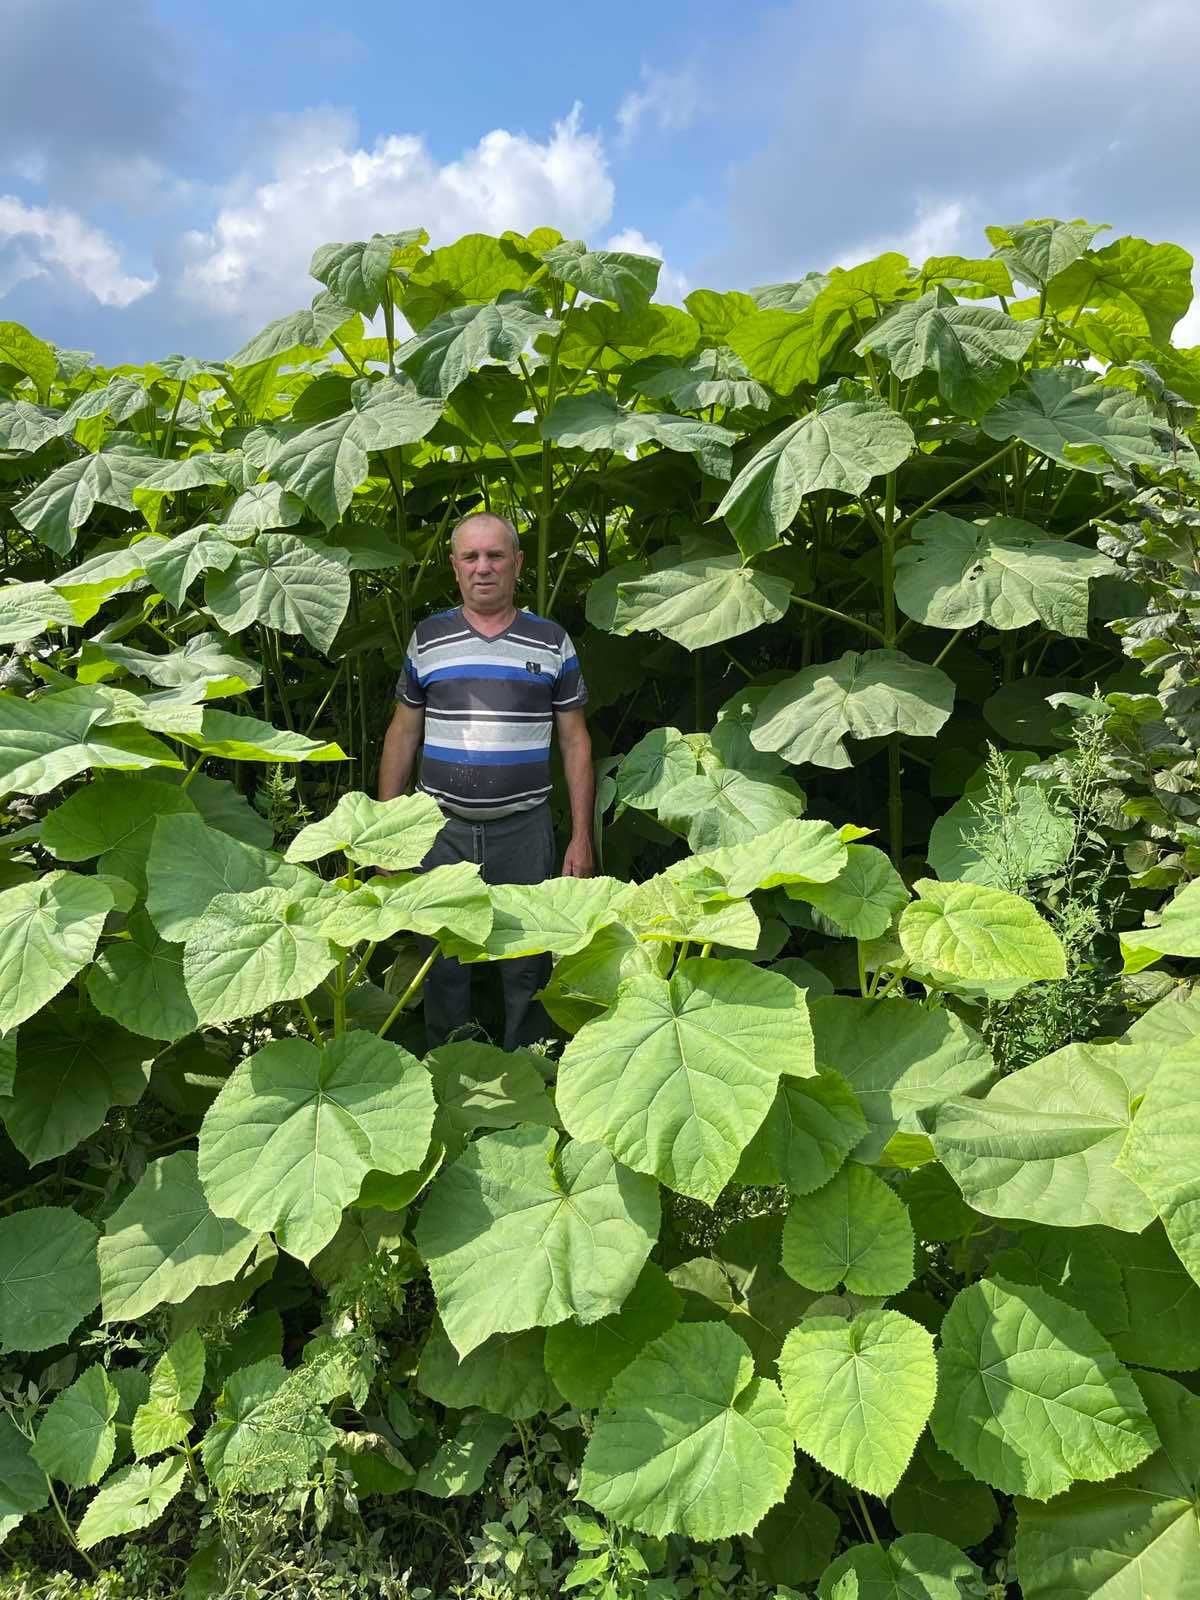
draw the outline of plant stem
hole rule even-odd
[[[862,619],[851,616],[841,611],[831,608],[797,595],[793,595],[790,603],[801,606],[831,618],[851,627],[860,629],[882,643],[886,642],[883,632]]]
[[[344,955],[338,964],[337,973],[337,983],[334,993],[333,1020],[335,1038],[345,1032],[346,1018],[346,1012],[345,1001],[347,989],[346,982],[346,963]]]
[[[87,1552],[81,1549],[67,1519],[49,1476],[45,1476],[50,1500],[69,1544],[84,1561],[94,1575],[99,1575],[99,1568]]]
[[[876,1545],[881,1544],[874,1528],[866,1503],[861,1491],[856,1489],[856,1496],[872,1541]]]
[[[391,1026],[423,983],[438,954],[436,946],[411,981],[383,1024],[377,1031],[377,1037],[385,1037]]]
[[[951,634],[951,637],[935,658],[932,664],[934,667],[938,667],[952,649],[958,640],[966,630],[958,630]]]
[[[896,539],[904,534],[913,523],[946,498],[1003,459],[1015,447],[1011,440],[983,462],[965,472],[930,498],[896,525],[894,532]]]
[[[301,996],[299,1003],[311,1035],[315,1043],[320,1047],[324,1046],[324,1036],[306,999]]]

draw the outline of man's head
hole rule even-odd
[[[451,535],[451,561],[464,603],[470,609],[482,614],[506,612],[513,604],[516,583],[523,561],[516,530],[508,519],[489,513],[475,513],[458,524]]]

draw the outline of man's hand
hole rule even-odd
[[[593,874],[595,865],[592,842],[589,836],[573,836],[565,851],[560,875],[566,877],[587,878]]]

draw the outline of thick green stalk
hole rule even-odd
[[[377,1031],[378,1037],[385,1037],[394,1022],[423,983],[439,952],[435,947],[402,994],[385,1021]]]
[[[884,511],[882,523],[883,644],[886,649],[895,650],[897,637],[897,617],[895,591],[896,474],[893,470],[886,478]],[[899,868],[903,852],[903,801],[900,736],[894,732],[888,738],[888,805],[890,849],[893,863]],[[894,375],[889,378],[890,402],[894,409],[899,404],[899,384]]]

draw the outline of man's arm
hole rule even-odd
[[[594,777],[590,739],[583,711],[575,709],[555,713],[555,717],[571,811],[572,825],[571,838],[563,857],[562,876],[589,877],[595,868],[592,837],[594,800]]]
[[[385,801],[403,794],[408,788],[412,776],[416,755],[423,736],[424,710],[398,700],[395,711],[384,738],[380,762],[378,791],[380,800]]]

